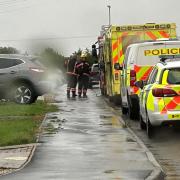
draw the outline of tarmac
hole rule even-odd
[[[139,180],[143,179],[150,180],[164,180],[165,175],[161,167],[156,160],[153,155],[144,144],[134,133],[130,128],[126,127],[125,123],[121,117],[113,116],[112,123],[110,126],[102,127],[105,123],[107,126],[110,121],[106,122],[106,119],[110,114],[106,114],[104,117],[100,116],[101,121],[103,119],[98,129],[95,129],[94,125],[86,123],[86,128],[91,127],[85,134],[81,128],[81,139],[80,143],[74,138],[70,139],[71,145],[75,140],[74,145],[74,149],[69,146],[65,147],[66,143],[60,147],[62,152],[64,153],[64,151],[69,152],[69,162],[72,159],[76,160],[72,151],[76,151],[76,147],[80,152],[82,147],[84,148],[88,145],[88,153],[85,154],[84,149],[82,159],[86,154],[86,158],[83,159],[79,166],[88,167],[88,173],[92,168],[86,163],[90,162],[96,166],[92,169],[93,173],[99,173],[98,171],[104,172],[105,175],[100,175],[99,178],[95,178],[89,173],[89,178],[85,179],[120,179]],[[16,172],[23,169],[33,158],[37,148],[42,149],[41,144],[36,143],[34,144],[20,145],[16,146],[4,147],[0,148],[0,174],[1,176]],[[66,98],[62,99],[62,95],[56,96],[57,106],[64,106],[68,104],[68,109],[64,109],[64,117],[68,117],[68,116],[73,113],[68,110],[70,109],[74,109],[75,104],[71,106],[71,103],[67,102]],[[88,102],[81,101],[81,108],[89,103],[91,107],[98,106],[96,101],[90,102],[93,97],[97,99],[97,94],[89,90],[89,98]],[[96,145],[97,150],[94,150],[94,145],[92,144],[97,142],[90,138],[94,137],[96,138],[97,134],[101,138],[102,142]],[[46,115],[42,125],[49,123],[48,119],[52,121],[52,113]],[[75,168],[70,166],[65,167],[67,158],[63,158],[61,155],[62,161],[65,165],[61,170],[68,171],[68,169]],[[65,136],[70,129],[68,128],[73,126],[72,122],[68,122],[63,126],[65,127],[67,123],[67,130],[66,128],[62,131],[69,130],[65,132]],[[74,179],[71,176],[65,176],[58,179]],[[62,141],[68,139],[63,137],[59,133],[58,137]],[[115,153],[110,151],[112,147],[117,148]],[[102,108],[92,116],[97,117],[98,112],[102,111]],[[109,168],[113,166],[117,168],[116,172],[112,169]],[[75,118],[77,127],[77,122],[80,123],[82,122],[78,121],[78,117]],[[88,116],[86,113],[84,117],[79,117],[80,119],[84,118]],[[75,174],[75,179],[78,179],[78,174]],[[52,146],[50,150],[52,154],[53,152]],[[63,104],[57,102],[62,100]],[[114,115],[112,110],[110,116]],[[121,139],[117,139],[118,136],[121,136]],[[101,104],[106,104],[106,102],[101,102]],[[79,125],[84,128],[84,124]],[[87,175],[85,169],[84,175]],[[116,139],[109,140],[113,137]],[[88,143],[88,139],[92,147]],[[115,133],[116,136],[111,136]],[[89,160],[87,157],[89,153]],[[56,141],[51,144],[57,143]],[[92,152],[90,152],[91,148],[92,148]],[[78,167],[78,164],[74,165]],[[58,114],[61,116],[62,113]],[[77,109],[78,114],[79,109]],[[99,134],[102,132],[104,134]],[[116,144],[119,143],[119,146]],[[58,129],[58,127],[54,129]],[[86,137],[88,138],[86,141]],[[63,151],[63,147],[65,150]],[[95,153],[96,155],[92,155]]]

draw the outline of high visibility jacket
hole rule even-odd
[[[90,74],[90,68],[89,63],[85,62],[86,61],[82,61],[78,63],[77,62],[75,69],[75,73],[79,75],[80,76],[84,75],[89,76]]]

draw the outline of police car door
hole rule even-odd
[[[156,66],[155,66],[152,71],[147,82],[147,86],[146,84],[140,94],[140,110],[142,117],[145,121],[147,113],[147,105],[149,102],[148,103],[148,98],[149,92],[150,92],[152,88],[154,83],[155,83],[158,72],[158,70]]]

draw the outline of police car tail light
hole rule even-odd
[[[136,71],[135,70],[131,70],[130,73],[130,86],[135,86],[136,78]]]
[[[177,94],[174,90],[170,89],[156,88],[152,90],[152,92],[153,96],[158,97],[172,97],[177,96]]]

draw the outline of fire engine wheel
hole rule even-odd
[[[154,133],[154,129],[149,120],[148,115],[146,117],[146,130],[148,138],[152,139],[151,138],[153,137]]]
[[[143,120],[141,114],[140,117],[139,121],[140,127],[142,130],[146,130],[146,124]]]

